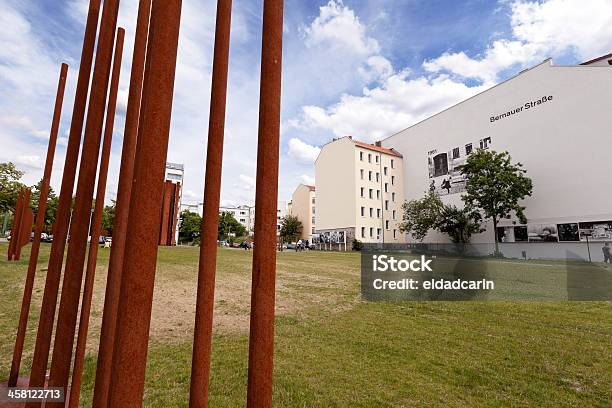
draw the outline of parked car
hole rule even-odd
[[[296,245],[292,243],[288,243],[283,247],[286,249],[295,249],[296,247]]]
[[[53,242],[53,236],[52,234],[48,234],[45,239],[44,242],[51,243]]]

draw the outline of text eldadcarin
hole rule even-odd
[[[391,255],[372,255],[372,270],[373,274],[372,285],[372,289],[377,290],[485,290],[493,290],[495,286],[493,281],[485,279],[472,280],[456,279],[434,278],[427,278],[401,277],[397,278],[397,273],[422,272],[426,275],[430,275],[434,271],[432,263],[435,260],[422,255],[416,259],[398,259]],[[379,273],[387,276],[390,271],[394,279],[388,279],[384,277],[374,277]]]
[[[527,102],[520,106],[498,115],[490,117],[490,122],[492,123],[507,117],[510,117],[514,115],[528,110],[536,107],[553,100],[553,95],[547,95],[549,96],[544,96],[539,99]]]

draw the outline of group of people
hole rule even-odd
[[[295,247],[295,251],[298,252],[303,251],[307,249],[309,249],[309,244],[308,240],[305,240],[299,239],[296,244]]]

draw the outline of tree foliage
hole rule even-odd
[[[191,241],[200,235],[201,221],[201,217],[199,214],[195,213],[185,210],[180,213],[179,239],[182,241]]]
[[[55,193],[52,187],[49,187],[49,191],[47,197],[47,201],[45,211],[44,225],[43,230],[50,233],[52,227],[55,222],[57,210],[59,199]],[[34,213],[38,216],[37,214],[39,202],[42,186],[42,178],[37,184],[31,187],[30,207]]]
[[[280,231],[280,235],[284,241],[289,242],[293,242],[298,240],[301,235],[303,227],[301,222],[296,216],[292,215],[286,215],[281,221]]]
[[[501,218],[509,217],[513,212],[522,223],[527,222],[524,212],[525,208],[518,203],[526,197],[531,196],[533,187],[531,179],[525,175],[526,171],[520,163],[512,164],[511,157],[508,152],[498,152],[479,149],[469,156],[465,164],[461,167],[461,171],[466,177],[466,193],[462,198],[467,207],[480,210],[485,219],[491,219],[493,222],[495,238],[495,250],[498,254],[497,223]]]
[[[473,233],[481,232],[481,217],[479,212],[468,208],[460,209],[453,205],[447,205],[443,204],[439,196],[433,192],[429,192],[422,198],[405,202],[402,207],[404,211],[403,217],[403,221],[400,225],[400,231],[409,233],[416,239],[422,241],[430,230],[437,230],[448,235],[453,243],[468,243]]]
[[[112,237],[114,224],[115,217],[115,213],[116,201],[111,199],[111,204],[104,207],[102,215],[102,230],[107,231],[108,235]]]
[[[17,169],[15,165],[11,162],[4,163],[0,163],[0,214],[14,210],[20,190],[26,186],[19,181],[24,174],[24,172]]]
[[[403,213],[403,221],[399,226],[400,231],[404,233],[409,233],[417,240],[422,241],[430,230],[435,229],[439,221],[444,205],[437,194],[429,191],[423,198],[407,201],[402,205]]]
[[[218,240],[225,240],[232,235],[238,237],[248,234],[246,228],[239,222],[235,218],[231,212],[222,212],[219,217],[218,234]]]

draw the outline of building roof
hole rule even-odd
[[[315,191],[315,186],[303,184],[311,191]]]
[[[401,154],[392,148],[388,148],[380,146],[378,146],[374,144],[370,144],[356,140],[352,140],[357,146],[367,149],[391,155],[398,157],[403,157]]]
[[[602,60],[612,58],[612,53],[610,53],[593,59],[582,63],[579,65],[588,65]]]

